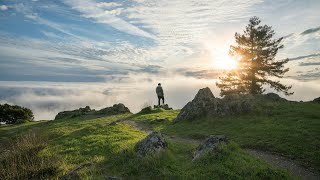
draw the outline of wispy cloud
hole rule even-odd
[[[101,23],[107,24],[118,30],[129,34],[155,39],[155,36],[139,28],[116,16],[120,14],[121,9],[119,9],[107,10],[103,8],[109,8],[121,5],[117,3],[98,3],[92,0],[85,1],[71,0],[65,0],[64,2],[69,5],[74,9],[78,11],[83,14],[81,15],[84,17],[94,19],[96,22]]]
[[[304,35],[317,32],[320,31],[320,27],[316,27],[318,28],[314,28],[308,29],[301,33],[301,35]]]
[[[8,9],[8,6],[4,5],[0,5],[0,10],[4,11]]]

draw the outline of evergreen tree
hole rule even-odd
[[[265,91],[262,86],[264,85],[268,85],[279,92],[282,92],[286,95],[290,95],[294,93],[289,91],[292,86],[287,86],[280,83],[280,81],[276,81],[270,78],[273,77],[282,78],[285,73],[290,69],[288,68],[284,68],[284,64],[288,62],[288,59],[280,60],[275,60],[275,57],[279,49],[285,47],[280,43],[284,38],[273,39],[274,34],[275,34],[271,27],[266,25],[262,26],[258,24],[261,22],[258,17],[251,17],[249,23],[244,30],[244,34],[235,33],[236,46],[231,45],[230,47],[229,54],[238,60],[238,67],[235,69],[228,72],[222,77],[219,78],[220,82],[215,83],[221,90],[221,96],[235,93],[242,94],[261,94]]]

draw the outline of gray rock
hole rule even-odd
[[[167,146],[167,144],[164,137],[160,132],[155,131],[151,133],[150,133],[146,138],[138,142],[136,146],[136,151],[138,156],[141,157],[146,156],[144,155],[150,154],[159,153],[161,150],[166,148]]]
[[[182,108],[180,112],[173,122],[177,122],[183,120],[193,120],[198,119],[202,117],[209,116],[213,116],[217,115],[221,116],[237,114],[246,113],[253,111],[253,107],[251,103],[253,101],[254,97],[250,95],[240,95],[234,94],[225,96],[223,99],[215,98],[210,89],[208,87],[199,90],[194,99]]]
[[[249,95],[229,95],[222,99],[216,100],[216,107],[215,111],[211,111],[213,114],[218,115],[231,115],[235,114],[248,113],[252,111],[253,110],[251,98],[253,97]]]
[[[228,142],[228,141],[225,135],[211,135],[202,143],[198,146],[196,150],[193,154],[193,161],[197,159],[202,156],[205,152],[215,152],[220,144],[222,143],[227,144]]]
[[[66,111],[60,112],[56,115],[55,120],[59,119],[63,119],[77,117],[89,115],[97,115],[102,116],[116,115],[121,114],[130,113],[130,110],[124,105],[120,103],[118,104],[114,104],[113,106],[104,108],[98,111],[96,111],[88,106],[84,107],[86,108],[81,108],[74,110],[70,111]]]
[[[170,108],[168,104],[163,104],[165,105],[154,105],[154,108],[162,108],[166,110],[171,110],[174,108]]]
[[[311,102],[317,103],[320,103],[320,97],[316,98]]]
[[[88,114],[95,111],[96,110],[90,110],[92,109],[88,106],[84,107],[86,108],[81,108],[74,110],[70,111],[66,111],[60,112],[55,116],[55,120],[60,119],[69,118],[76,117]]]
[[[114,115],[121,114],[130,113],[130,111],[124,104],[120,103],[119,104],[115,104],[111,107],[107,107],[96,112],[95,114],[110,115]]]
[[[193,100],[183,107],[178,115],[174,120],[174,122],[177,122],[183,120],[193,120],[199,117],[200,117],[204,116],[208,114],[212,111],[215,111],[217,107],[216,108],[216,103],[215,98],[211,91],[207,86],[206,88],[200,89]]]

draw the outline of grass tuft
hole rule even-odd
[[[48,137],[35,131],[31,131],[26,134],[19,137],[14,142],[10,144],[7,150],[1,155],[0,160],[0,179],[42,179],[49,178],[53,176],[57,173],[58,169],[58,162],[56,157],[43,153],[41,155],[41,151],[45,149],[48,145]]]

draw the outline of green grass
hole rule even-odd
[[[178,135],[190,138],[203,139],[209,135],[216,134],[224,134],[237,143],[242,147],[249,147],[278,153],[303,162],[304,164],[308,164],[320,170],[320,105],[313,103],[282,102],[278,103],[267,104],[257,113],[237,116],[213,117],[209,117],[198,119],[193,121],[173,123],[171,122],[180,111],[155,112],[151,114],[132,115],[132,119],[139,122],[145,126],[156,130],[160,130],[166,134],[171,135]],[[163,115],[169,120],[160,123],[153,120],[159,117]],[[272,110],[266,111],[267,108]]]
[[[2,152],[7,148],[3,145],[13,141],[18,136],[22,135],[29,130],[38,130],[40,134],[48,137],[48,141],[44,147],[33,154],[39,157],[54,157],[59,164],[53,177],[59,177],[78,167],[82,164],[90,162],[93,164],[78,171],[79,175],[84,179],[104,179],[108,176],[113,176],[122,177],[128,179],[136,178],[181,179],[210,179],[214,178],[223,179],[288,179],[293,178],[286,171],[275,168],[243,152],[235,142],[220,148],[220,153],[214,154],[206,154],[204,157],[192,162],[192,153],[195,149],[196,145],[178,141],[168,140],[169,148],[157,155],[138,158],[134,152],[134,148],[137,142],[145,137],[147,134],[117,120],[133,118],[140,122],[144,122],[155,127],[161,128],[166,132],[170,132],[171,122],[178,112],[172,111],[157,110],[146,114],[129,114],[91,119],[75,118],[52,121],[46,121],[9,126],[0,126],[0,143]],[[152,121],[157,118],[163,118],[167,120],[160,122]],[[2,154],[2,159],[7,157]]]

